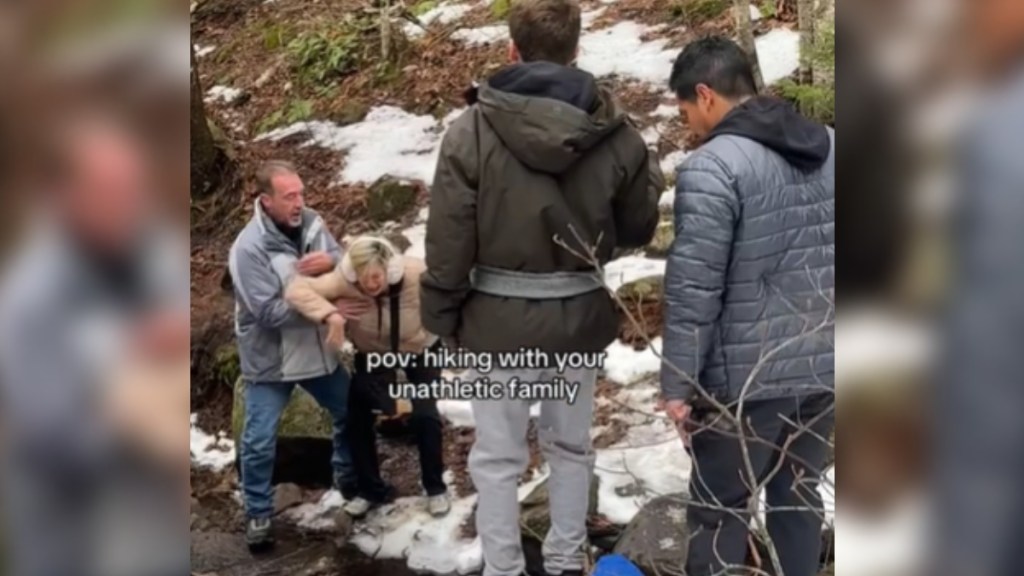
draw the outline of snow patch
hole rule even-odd
[[[213,52],[217,48],[214,46],[205,46],[205,47],[195,44],[194,46],[196,58],[201,58]]]
[[[674,174],[676,173],[678,168],[690,154],[690,152],[682,150],[677,150],[668,154],[661,160],[660,165],[663,173]]]
[[[656,110],[651,115],[664,118],[674,118],[679,116],[679,109],[676,105],[668,104],[660,104]]]
[[[301,145],[318,145],[329,149],[347,152],[345,166],[340,175],[342,181],[352,183],[372,183],[386,174],[399,179],[418,180],[428,183],[432,181],[444,126],[431,116],[418,116],[392,106],[380,106],[371,110],[362,122],[344,126],[325,121],[302,122],[261,135],[256,140],[270,139],[275,141],[298,134],[308,134],[309,139]]]
[[[190,419],[190,447],[191,461],[197,468],[218,471],[234,464],[236,459],[235,444],[223,431],[215,437],[210,435],[198,428],[197,423],[198,414],[191,414]]]
[[[660,208],[671,208],[674,206],[675,192],[672,188],[662,193],[662,195],[660,196],[658,204]]]
[[[819,484],[818,489],[823,502],[823,508],[825,520],[828,525],[834,527],[835,523],[835,467],[833,466],[825,472],[823,480]]]
[[[494,25],[477,28],[465,28],[457,30],[452,34],[453,38],[467,43],[471,45],[484,45],[509,39],[509,31],[507,25]]]
[[[875,310],[863,310],[850,311],[836,319],[835,340],[836,349],[835,368],[837,380],[847,383],[857,381],[861,378],[876,373],[891,373],[906,370],[920,370],[930,365],[934,355],[936,345],[932,330],[925,324],[900,318],[883,309]]]
[[[676,432],[666,432],[657,442],[640,446],[617,449],[597,450],[595,472],[600,479],[598,494],[598,512],[607,516],[610,521],[619,524],[628,524],[646,503],[659,495],[686,492],[690,469],[690,461]]]
[[[650,29],[633,21],[620,22],[609,28],[586,33],[580,38],[580,55],[578,59],[578,66],[600,77],[615,74],[634,78],[656,85],[663,85],[669,77],[675,53],[665,49],[667,42],[663,38],[644,43],[640,36]]]
[[[589,11],[583,12],[581,15],[581,25],[584,30],[590,28],[596,20],[598,18],[603,15],[607,8],[603,6]]]
[[[241,89],[217,85],[212,87],[207,91],[206,102],[221,101],[229,104],[235,101],[241,96],[243,91]]]
[[[426,224],[422,222],[404,230],[402,234],[410,241],[410,245],[405,254],[412,257],[423,259],[425,258],[425,248]]]
[[[475,427],[475,421],[470,400],[438,400],[437,404],[439,411],[443,418],[447,419],[454,427]]]
[[[460,19],[473,8],[469,5],[457,4],[452,4],[445,2],[417,17],[424,26],[429,26],[434,23],[447,24]],[[419,26],[410,22],[406,22],[403,28],[406,35],[411,38],[419,37],[425,35],[425,30]]]
[[[646,144],[650,147],[656,146],[660,138],[660,134],[659,130],[657,126],[649,126],[641,132],[641,136]]]
[[[612,290],[616,290],[627,283],[650,276],[664,275],[666,263],[665,261],[638,256],[625,256],[609,262],[604,268],[605,284]]]
[[[761,20],[763,17],[761,10],[755,5],[751,4],[749,7],[750,11],[750,17],[751,21],[755,22]]]
[[[399,498],[395,503],[373,511],[364,522],[356,524],[351,542],[364,553],[375,558],[406,558],[408,567],[413,571],[440,574],[449,574],[457,572],[460,557],[473,543],[459,538],[460,527],[472,512],[476,499],[475,495],[453,501],[451,511],[444,518],[434,518],[427,513],[424,497]]]
[[[333,530],[335,526],[334,517],[345,501],[340,492],[336,490],[330,490],[322,495],[319,501],[315,503],[305,503],[284,512],[285,517],[300,527],[312,530]]]
[[[610,380],[617,383],[627,385],[635,382],[648,375],[659,373],[661,362],[655,352],[661,350],[662,343],[661,338],[653,338],[649,346],[640,351],[634,350],[632,346],[626,345],[617,340],[607,347],[604,368],[605,376]]]
[[[760,66],[765,84],[770,85],[788,77],[798,69],[800,53],[799,46],[799,33],[785,28],[777,28],[755,39],[755,45],[757,52]]]

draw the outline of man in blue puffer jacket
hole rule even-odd
[[[733,41],[712,37],[689,44],[675,63],[669,84],[678,97],[683,118],[705,143],[679,167],[674,207],[676,236],[669,255],[665,285],[666,318],[662,388],[666,411],[685,433],[695,463],[688,520],[692,536],[686,573],[691,576],[722,574],[725,567],[742,565],[746,555],[750,486],[764,483],[768,507],[788,510],[768,513],[767,524],[786,576],[817,575],[821,525],[821,502],[816,486],[828,452],[826,442],[834,424],[834,173],[834,132],[801,116],[785,102],[757,95],[750,62]],[[746,424],[747,447],[756,481],[751,481],[738,434],[713,416],[724,407]]]

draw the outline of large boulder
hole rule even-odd
[[[686,504],[688,496],[683,493],[660,496],[648,502],[627,526],[615,547],[613,552],[627,558],[650,576],[657,574],[678,574],[680,569],[685,565],[689,535],[686,520]]]
[[[378,224],[399,219],[411,212],[416,207],[419,191],[417,186],[413,183],[401,181],[389,176],[384,176],[373,184],[369,189],[367,199],[367,205],[368,215],[372,221]]]
[[[618,288],[616,294],[625,302],[630,304],[648,302],[660,302],[664,291],[664,275],[652,275],[635,280],[627,283]]]
[[[549,495],[547,484],[547,478],[540,483],[521,501],[520,522],[523,538],[542,542],[551,527]],[[599,477],[593,475],[591,480],[588,510],[588,516],[597,516]]]
[[[284,411],[278,430],[278,437],[295,437],[332,439],[332,421],[330,415],[301,387],[295,386],[291,399]],[[232,418],[232,427],[235,439],[240,439],[245,417],[244,392],[244,385],[241,379],[236,382]]]

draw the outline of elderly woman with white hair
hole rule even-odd
[[[351,243],[335,270],[319,277],[297,276],[288,286],[285,297],[289,304],[306,317],[329,326],[327,343],[339,348],[347,335],[357,351],[349,401],[348,437],[358,486],[341,487],[348,501],[343,508],[353,518],[363,518],[373,507],[394,500],[396,490],[381,478],[376,446],[375,412],[394,412],[393,403],[387,393],[386,384],[395,378],[395,370],[367,369],[367,353],[400,352],[422,355],[405,370],[408,381],[429,383],[441,377],[440,369],[424,367],[423,351],[440,344],[438,338],[424,330],[420,318],[420,277],[426,266],[422,260],[401,255],[387,240],[373,236],[361,236]],[[422,485],[426,493],[429,512],[436,517],[446,515],[450,508],[447,487],[443,479],[442,422],[435,399],[412,399],[411,426],[415,434],[419,452]]]

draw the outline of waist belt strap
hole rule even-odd
[[[574,272],[561,271],[557,272],[538,273],[515,271],[484,266],[476,266],[471,273],[470,278],[474,290],[489,295],[536,300],[559,299],[578,296],[602,289],[603,285],[596,271]]]

